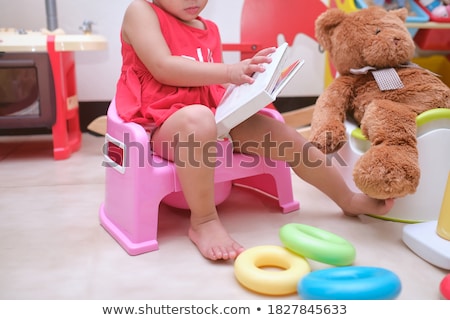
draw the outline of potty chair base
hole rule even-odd
[[[450,241],[444,239],[436,233],[437,221],[430,221],[421,223],[408,225],[403,228],[403,241],[413,252],[428,262],[440,268],[450,270]]]

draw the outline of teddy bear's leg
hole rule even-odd
[[[367,107],[361,123],[361,129],[371,144],[370,149],[359,158],[353,170],[353,177],[356,185],[361,191],[374,198],[382,199],[402,197],[415,192],[419,182],[420,174],[416,135],[416,114],[407,105],[387,100],[375,100]]]

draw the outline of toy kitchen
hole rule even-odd
[[[53,144],[53,156],[56,161],[68,158],[81,147],[81,133],[79,121],[79,108],[76,84],[75,59],[75,52],[105,50],[107,46],[107,41],[103,36],[92,33],[92,22],[88,21],[83,22],[80,34],[67,34],[57,26],[56,0],[46,0],[47,27],[37,31],[12,28],[0,28],[0,129],[43,128],[51,128]]]

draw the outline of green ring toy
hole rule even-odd
[[[352,244],[343,238],[327,231],[311,226],[302,224],[290,223],[280,228],[279,235],[282,242],[286,248],[299,255],[320,262],[336,266],[345,266],[350,265],[354,262],[355,256],[355,249]]]

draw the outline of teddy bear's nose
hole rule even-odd
[[[399,41],[400,43],[400,38],[394,38],[393,41],[395,45],[398,45]]]

